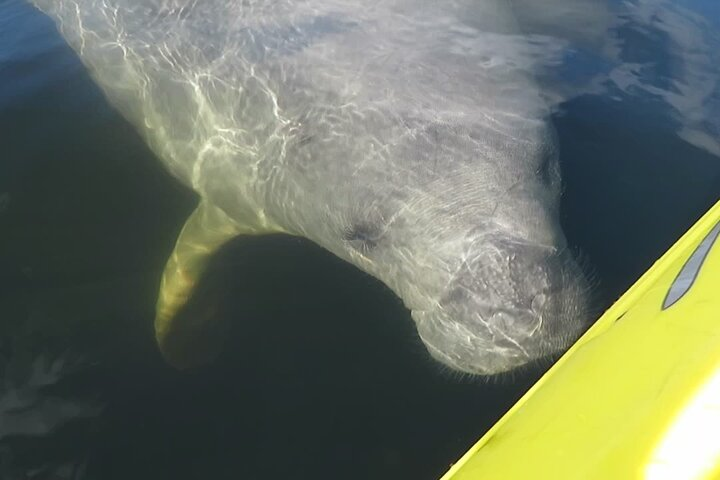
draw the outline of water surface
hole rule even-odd
[[[152,317],[159,276],[179,230],[198,199],[169,176],[131,128],[108,104],[50,21],[20,0],[0,0],[0,376],[0,478],[35,479],[436,478],[520,396],[541,372],[539,368],[488,383],[448,374],[428,358],[405,308],[384,286],[308,242],[282,236],[234,241],[216,258],[201,288],[200,303],[229,319],[232,328],[223,357],[200,371],[182,375],[165,365],[153,344]],[[554,109],[554,122],[560,140],[564,190],[562,209],[565,232],[596,278],[596,311],[604,309],[720,197],[720,6],[711,0],[649,1],[588,3],[595,11],[573,11],[559,24],[556,15],[528,19],[527,47],[519,50],[517,61],[538,62],[538,79]],[[584,29],[573,28],[577,15],[595,15]]]

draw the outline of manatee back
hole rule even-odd
[[[505,2],[432,2],[424,0],[397,0],[371,4],[346,0],[282,1],[268,0],[175,0],[140,2],[132,0],[34,0],[35,4],[56,20],[64,37],[77,52],[113,105],[138,129],[171,172],[201,193],[207,193],[210,177],[234,177],[240,184],[240,198],[258,197],[251,186],[258,176],[259,165],[274,169],[296,161],[294,146],[313,135],[351,139],[337,148],[351,153],[315,151],[315,169],[346,168],[345,161],[361,161],[361,145],[382,137],[377,131],[402,131],[408,121],[421,124],[470,124],[513,138],[526,129],[526,120],[541,119],[547,111],[528,71],[533,66],[516,60],[526,54],[527,43],[515,33],[518,28]]]
[[[252,74],[253,66],[236,53],[250,49],[242,43],[251,43],[252,35],[239,36],[233,33],[244,29],[241,2],[204,1],[200,2],[136,2],[128,0],[36,0],[35,4],[55,20],[64,38],[78,54],[111,103],[139,130],[151,147],[176,176],[190,185],[194,184],[193,170],[202,153],[244,155],[252,154],[252,145],[258,142],[258,132],[273,123],[273,99],[263,94]],[[245,116],[253,118],[253,132],[248,132],[238,120]]]

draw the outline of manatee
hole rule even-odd
[[[430,355],[452,369],[482,376],[504,372],[564,350],[584,330],[588,291],[584,274],[568,247],[558,218],[561,189],[557,142],[542,95],[529,68],[513,60],[525,42],[509,4],[500,0],[431,2],[420,0],[351,1],[341,0],[34,0],[34,5],[54,19],[67,42],[75,50],[112,105],[134,126],[171,173],[198,194],[201,200],[183,228],[162,276],[155,322],[158,345],[169,362],[184,369],[205,359],[195,337],[213,322],[212,311],[194,312],[190,328],[180,328],[182,313],[214,251],[236,236],[281,233],[305,237],[383,282],[403,300]]]

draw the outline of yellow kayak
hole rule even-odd
[[[447,473],[442,480],[498,479],[625,479],[672,480],[720,478],[720,238],[720,201],[702,218],[623,295],[576,343]]]

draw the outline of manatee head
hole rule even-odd
[[[455,273],[435,281],[427,298],[435,301],[418,302],[418,308],[411,308],[420,336],[432,356],[450,367],[465,372],[479,374],[492,374],[506,371],[542,357],[553,354],[568,346],[580,333],[584,290],[580,285],[580,274],[568,253],[555,247],[529,243],[524,239],[506,234],[483,238],[476,246],[471,242],[463,249],[467,257]],[[450,279],[445,285],[441,282],[446,278]]]
[[[481,115],[459,116],[441,121],[418,118],[387,122],[388,115],[367,113],[364,122],[353,122],[343,134],[315,136],[306,132],[298,137],[285,168],[285,189],[295,194],[285,195],[277,206],[287,230],[309,238],[382,281],[397,294],[412,313],[419,335],[432,357],[455,370],[473,374],[489,375],[504,372],[560,351],[577,338],[583,329],[587,290],[583,274],[568,249],[559,222],[560,181],[555,137],[547,121],[494,116],[492,122]]]

